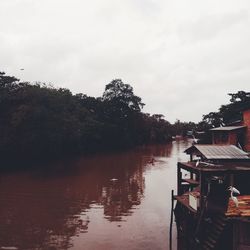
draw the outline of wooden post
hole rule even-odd
[[[190,172],[190,178],[193,179],[193,172]]]
[[[230,174],[230,186],[234,186],[234,175],[232,174]]]
[[[181,187],[182,179],[182,175],[181,170],[180,163],[178,163],[177,172],[177,184],[178,182],[177,190],[177,194],[180,195],[182,194]]]
[[[206,184],[205,179],[204,173],[200,172],[200,176],[199,180],[200,184],[200,211],[202,211],[204,205],[205,205],[204,203],[205,199],[204,199],[206,194],[205,193],[206,188],[205,185]]]
[[[171,193],[171,217],[170,222],[169,237],[169,250],[172,250],[172,231],[173,217],[174,201],[174,190],[172,190]]]

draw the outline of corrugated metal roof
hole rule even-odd
[[[224,159],[228,160],[233,159],[231,160],[240,159],[250,159],[247,153],[233,145],[193,145],[193,146],[185,150],[186,153],[190,154],[198,150],[205,158],[209,160]]]
[[[224,127],[219,127],[211,129],[209,130],[214,131],[230,131],[244,128],[247,126],[226,126]]]

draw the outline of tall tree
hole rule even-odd
[[[103,94],[103,100],[107,101],[118,102],[122,103],[128,107],[132,110],[137,111],[141,111],[141,110],[145,104],[143,103],[142,102],[140,97],[136,96],[133,92],[133,87],[128,84],[124,84],[121,79],[116,79],[111,81],[111,83],[107,84],[105,88],[105,90]]]

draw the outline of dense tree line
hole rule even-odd
[[[179,135],[185,137],[185,136],[189,136],[193,135],[188,133],[192,132],[193,133],[196,131],[197,127],[196,123],[189,121],[191,122],[181,122],[178,118],[175,123],[172,126],[172,131],[174,135]]]
[[[104,150],[125,148],[148,143],[156,143],[169,141],[173,132],[172,125],[164,119],[162,115],[150,115],[142,112],[143,104],[141,98],[135,95],[131,86],[123,83],[119,78],[106,85],[105,90],[102,96],[97,98],[91,97],[84,94],[72,94],[68,89],[51,87],[45,84],[38,83],[32,84],[28,82],[20,82],[17,78],[5,75],[6,74],[0,71],[0,154],[1,158],[34,158],[38,159],[46,157],[53,157],[65,154],[85,153]]]
[[[242,91],[235,93],[230,93],[230,103],[220,107],[218,112],[211,112],[203,116],[202,121],[197,124],[190,122],[182,122],[178,119],[173,125],[165,120],[163,115],[159,114],[150,115],[141,111],[144,105],[140,97],[134,95],[133,88],[128,84],[124,84],[121,79],[116,79],[107,84],[101,97],[91,97],[84,94],[72,94],[69,89],[55,88],[49,85],[38,83],[21,82],[13,76],[7,76],[4,72],[0,72],[0,159],[21,159],[34,158],[38,159],[58,156],[126,148],[149,143],[162,143],[170,141],[173,135],[187,136],[190,131],[207,131],[211,128],[231,124],[234,120],[241,120],[241,111],[250,107],[250,93]],[[208,132],[203,140],[206,144],[210,142]]]

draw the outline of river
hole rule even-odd
[[[59,162],[44,166],[44,170],[34,171],[24,171],[5,173],[0,174],[0,249],[42,249],[111,250],[116,249],[137,250],[168,250],[169,227],[171,204],[171,190],[176,188],[176,167],[177,161],[189,159],[183,152],[192,142],[179,140],[165,145],[146,146],[120,153],[97,154],[93,156],[85,157]],[[176,249],[176,233],[174,228],[173,233],[173,250]]]

